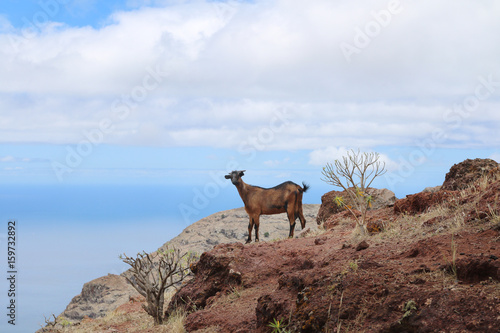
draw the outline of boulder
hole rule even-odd
[[[331,216],[340,212],[344,210],[344,208],[338,206],[335,202],[335,197],[339,196],[343,198],[346,203],[353,205],[349,201],[349,197],[345,191],[332,191],[323,195],[321,199],[322,203],[318,212],[317,217],[317,223],[320,224],[326,222]],[[374,210],[388,207],[392,207],[396,201],[395,195],[391,190],[385,189],[368,188],[366,191],[368,195],[372,195],[372,205],[371,210]]]
[[[321,196],[321,204],[316,220],[319,225],[327,221],[331,216],[340,212],[344,209],[340,207],[335,203],[335,197],[340,196],[345,196],[344,191],[331,191]]]
[[[441,190],[445,190],[449,191],[460,190],[467,188],[471,184],[484,176],[500,176],[499,164],[495,161],[491,159],[481,159],[477,158],[475,159],[468,159],[451,167],[449,172],[446,174],[444,183],[442,185]]]
[[[370,209],[374,210],[393,206],[397,199],[394,193],[394,192],[384,188],[385,189],[368,188],[367,193],[373,197],[372,208]]]

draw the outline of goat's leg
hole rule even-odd
[[[296,194],[296,214],[295,218],[299,218],[301,225],[302,229],[304,229],[306,224],[306,221],[303,214],[302,200],[303,194],[302,192],[298,191]]]
[[[255,237],[255,242],[259,242],[259,231],[260,217],[261,216],[257,215],[254,220]]]
[[[301,223],[302,230],[303,229],[304,229],[306,225],[306,220],[303,214],[302,204],[300,202],[298,209],[298,217]]]
[[[248,234],[248,237],[246,243],[246,244],[251,243],[251,236],[252,230],[254,223],[253,217],[251,216],[249,216]]]
[[[294,230],[296,225],[295,221],[296,217],[294,212],[292,211],[293,212],[288,211],[287,214],[289,220],[290,226],[289,238],[293,238],[294,236]]]

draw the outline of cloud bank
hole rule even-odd
[[[278,0],[270,1],[238,2],[181,1],[150,7],[136,1],[133,10],[114,12],[101,27],[73,27],[57,22],[57,16],[33,31],[14,28],[5,17],[0,19],[0,124],[2,143],[35,143],[78,144],[90,133],[107,125],[99,142],[124,145],[169,146],[204,146],[240,149],[253,138],[264,150],[327,150],[331,147],[368,147],[417,144],[428,139],[440,147],[492,147],[500,144],[496,131],[500,124],[500,44],[496,42],[500,24],[495,14],[500,11],[500,3],[493,1],[474,3],[466,0],[410,3],[391,0],[349,3],[321,0],[311,2]],[[432,138],[435,132],[442,132],[439,139]]]

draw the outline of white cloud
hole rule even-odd
[[[343,147],[336,148],[338,147],[328,147],[324,149],[319,149],[315,150],[310,153],[310,158],[309,163],[313,165],[324,166],[328,163],[334,163],[335,160],[341,160],[343,156],[347,156],[345,155],[351,150]]]
[[[8,156],[0,157],[0,162],[7,163],[32,163],[47,162],[48,160],[49,159],[41,158],[35,158],[19,157],[15,157],[11,155],[6,155]]]
[[[388,1],[340,3],[325,0],[309,1],[246,2],[166,1],[164,7],[148,8],[143,5],[160,5],[163,1],[131,1],[129,5],[137,9],[113,14],[106,26],[76,28],[54,23],[48,25],[38,34],[25,39],[20,31],[15,32],[5,17],[0,19],[0,130],[10,142],[77,143],[85,139],[84,132],[98,128],[103,118],[112,120],[113,131],[103,138],[105,143],[122,144],[181,146],[211,146],[237,148],[253,137],[263,149],[306,149],[328,152],[329,147],[359,147],[368,149],[382,145],[412,145],[431,136],[434,130],[443,130],[448,138],[438,145],[475,147],[491,145],[500,121],[498,112],[500,91],[500,44],[496,43],[500,22],[493,13],[500,11],[500,3],[494,2],[477,4],[466,1],[401,3],[402,10],[347,62],[340,49],[341,43],[353,43],[359,30],[374,22],[374,14],[387,10]],[[494,75],[493,92],[456,125],[454,105],[475,94],[479,79]],[[293,111],[280,131],[273,128],[273,119],[283,106]],[[148,90],[150,71],[158,68],[163,72],[159,84]],[[118,117],[115,108],[117,102],[134,104],[125,117]],[[322,164],[321,158],[311,156],[311,163]]]
[[[263,164],[269,167],[276,167],[284,164],[288,164],[290,162],[290,158],[286,157],[286,158],[279,160],[278,159],[272,160],[268,160],[263,162]]]
[[[335,147],[331,146],[326,148],[313,150],[309,155],[309,164],[319,166],[326,166],[328,163],[333,164],[337,160],[341,160],[349,154],[352,150],[357,151],[356,149],[341,147]],[[392,160],[387,156],[389,155],[379,153],[379,161],[383,164],[385,169],[389,171],[394,171],[399,169],[399,163]],[[369,150],[361,150],[361,152],[365,152],[369,153],[373,151]]]
[[[17,171],[24,170],[24,168],[22,167],[7,167],[3,168],[3,170],[8,171]]]
[[[8,32],[12,30],[13,30],[13,28],[11,24],[8,20],[6,16],[1,14],[0,15],[0,33],[4,32]]]
[[[0,158],[0,162],[14,162],[16,159],[12,156],[7,156]]]

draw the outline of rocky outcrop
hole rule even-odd
[[[394,212],[397,213],[415,214],[424,212],[431,208],[441,204],[446,201],[455,199],[458,194],[456,191],[439,191],[435,192],[422,192],[415,194],[411,195],[407,195],[404,199],[397,200],[394,205]]]
[[[471,192],[469,195],[461,199],[461,204],[474,203],[474,208],[469,210],[465,215],[465,222],[469,222],[492,218],[498,218],[500,215],[500,206],[499,202],[500,194],[500,180],[496,180],[486,185],[482,188],[476,185],[476,190]]]
[[[346,203],[352,205],[352,203],[349,203],[349,196],[343,191],[330,191],[322,196],[321,200],[322,202],[321,206],[317,215],[317,223],[320,224],[326,222],[332,215],[336,214],[345,210],[344,208],[338,206],[335,202],[335,197],[339,196],[343,198]],[[396,199],[395,195],[391,190],[385,189],[368,188],[366,191],[368,195],[372,195],[372,206],[371,210],[375,210],[387,207],[391,207],[395,203]]]
[[[441,185],[437,186],[429,187],[426,187],[422,192],[426,193],[428,192],[432,193],[437,192],[441,189]]]
[[[248,215],[243,207],[235,209],[229,210],[219,212],[202,219],[184,229],[179,235],[163,245],[160,249],[164,250],[168,246],[173,246],[184,251],[192,251],[200,254],[211,249],[216,245],[234,242],[245,242],[248,235],[248,224],[249,220]],[[286,238],[289,232],[289,222],[285,213],[274,215],[262,215],[260,218],[260,226],[259,231],[260,241],[267,241]],[[303,204],[303,211],[307,227],[316,227],[314,222],[318,213],[320,205],[314,204]],[[300,223],[297,223],[296,229],[300,230]]]
[[[181,234],[164,244],[160,249],[164,250],[168,247],[175,247],[183,253],[190,251],[200,254],[210,250],[216,245],[237,242],[242,243],[246,240],[248,233],[248,216],[243,207],[216,213],[200,220],[187,227]],[[140,296],[126,281],[124,276],[128,274],[127,270],[120,275],[109,275],[96,279],[85,284],[80,295],[74,297],[61,316],[74,323],[81,321],[84,317],[95,318],[102,317],[128,301],[132,298]],[[289,230],[289,223],[285,213],[276,215],[261,216],[260,223],[260,238],[261,242],[287,238]],[[303,211],[309,228],[318,228],[314,222],[320,205],[308,204],[303,204]]]
[[[499,176],[500,174],[499,164],[495,161],[491,159],[481,159],[477,158],[475,159],[468,159],[460,163],[453,165],[450,170],[446,175],[444,183],[442,185],[441,190],[461,190],[466,188],[471,184],[484,176]]]
[[[497,200],[496,195],[499,186],[495,179],[500,176],[499,164],[493,160],[489,159],[478,159],[468,159],[452,166],[446,175],[444,183],[440,186],[428,188],[422,192],[416,194],[408,195],[404,198],[396,201],[394,205],[394,212],[412,214],[421,213],[444,203],[449,203],[462,204],[476,199],[477,205],[474,209],[466,215],[466,221],[485,218],[490,212],[493,207],[496,207],[495,203]],[[484,177],[489,178],[489,182],[484,182],[485,189],[478,189],[479,193],[484,191],[479,201],[475,192],[470,196],[462,197],[459,191],[469,188],[479,186],[479,181]]]
[[[61,316],[72,322],[76,322],[81,321],[85,316],[93,319],[103,317],[112,309],[114,310],[118,306],[127,302],[132,298],[140,296],[136,290],[127,283],[123,277],[116,275],[110,274],[91,281],[84,284],[81,294],[74,297]]]

